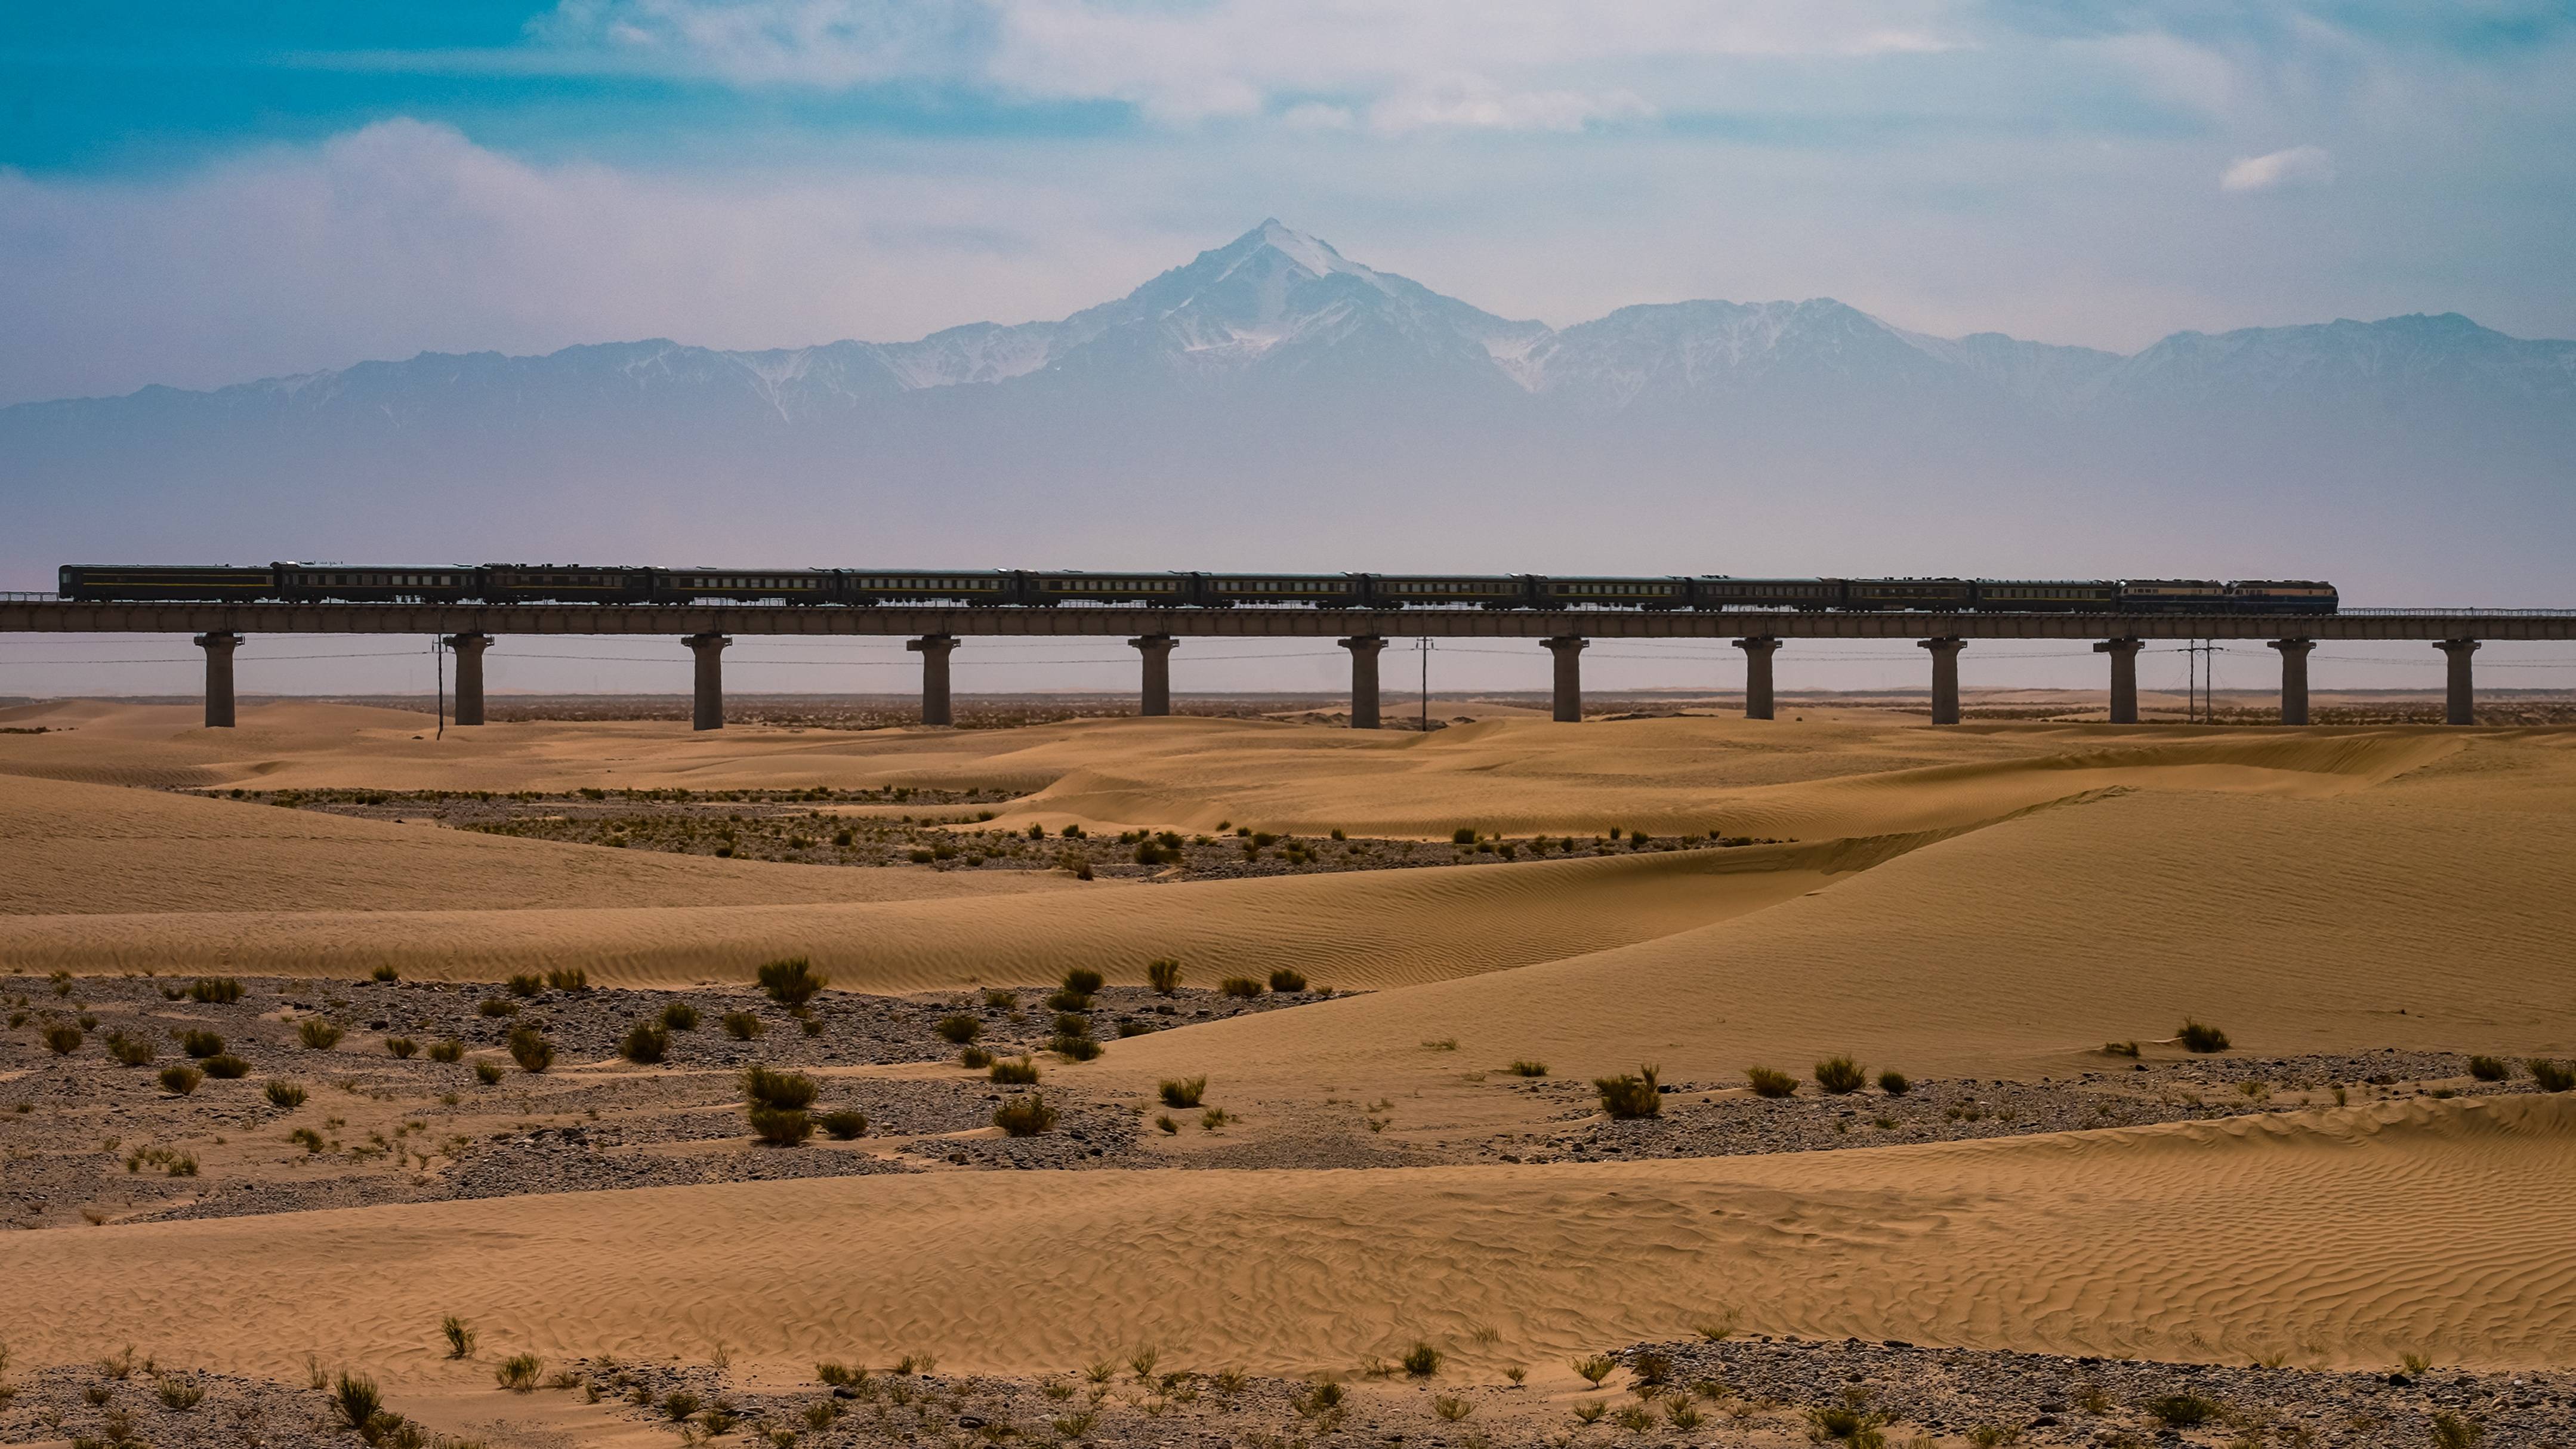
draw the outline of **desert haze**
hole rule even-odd
[[[0,710],[0,941],[10,1026],[0,1037],[0,1335],[13,1357],[0,1438],[302,1443],[359,1428],[373,1441],[636,1445],[763,1435],[777,1445],[1009,1443],[2438,1444],[2576,1444],[2575,995],[2576,755],[2563,728],[1926,726],[1891,710],[1821,708],[1781,723],[1696,714],[1553,725],[1504,709],[1426,733],[1363,733],[1284,718],[1093,719],[963,731],[532,720],[459,731],[397,708],[259,703],[223,732],[170,705],[57,703]]]

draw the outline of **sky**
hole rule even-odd
[[[967,321],[1054,317],[1109,298],[1274,214],[1363,260],[1503,314],[1569,324],[1636,301],[1835,297],[1908,327],[1949,335],[1982,330],[2131,351],[2171,331],[2457,310],[2516,336],[2576,337],[2576,3],[2488,0],[1170,0],[453,0],[435,5],[352,5],[321,0],[31,0],[0,8],[0,403],[225,383],[434,350],[531,351],[650,335],[725,347],[901,339]]]

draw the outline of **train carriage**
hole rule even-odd
[[[2119,587],[2118,602],[2121,613],[2186,613],[2225,612],[2228,607],[2227,585],[2214,580],[2161,579],[2124,581]]]
[[[1965,611],[1975,606],[1976,586],[1969,580],[1954,578],[1910,578],[1902,579],[1858,579],[1845,581],[1842,608],[1859,611],[1916,610],[1935,611]]]
[[[1735,608],[1747,609],[1821,611],[1842,607],[1844,584],[1839,580],[1820,578],[1753,579],[1722,576],[1703,576],[1690,581],[1693,607],[1704,610]]]
[[[1298,604],[1330,609],[1362,607],[1367,599],[1369,576],[1361,574],[1330,575],[1264,573],[1256,574],[1212,574],[1200,576],[1203,603],[1217,608],[1246,604]]]
[[[2235,612],[2299,614],[2333,613],[2339,611],[2339,595],[2331,584],[2320,581],[2236,581],[2228,585],[2229,608]]]
[[[454,602],[484,598],[486,583],[483,569],[472,566],[364,566],[282,563],[276,565],[280,596],[302,602]]]
[[[512,565],[488,565],[483,571],[483,598],[494,603],[543,602],[568,603],[644,603],[652,600],[653,580],[650,569],[573,565]]]
[[[934,570],[847,570],[839,573],[840,602],[862,605],[886,603],[962,603],[983,606],[1022,602],[1017,577],[1001,571]]]
[[[1143,605],[1149,607],[1177,607],[1194,601],[1196,576],[1183,573],[1116,574],[1077,572],[1033,572],[1022,575],[1022,602],[1043,605],[1075,603]]]
[[[1371,575],[1371,602],[1375,607],[1390,608],[1439,605],[1473,605],[1491,609],[1507,609],[1531,606],[1528,589],[1523,579],[1509,576],[1455,576]]]
[[[1976,608],[1989,612],[2109,612],[2117,605],[2119,585],[2111,581],[1982,580],[1976,584]]]
[[[58,597],[83,602],[215,601],[252,601],[280,597],[276,566],[186,565],[149,566],[65,565],[58,570]]]
[[[1528,583],[1542,608],[1600,607],[1629,608],[1652,611],[1683,608],[1689,604],[1689,580],[1677,578],[1585,577],[1532,576]]]
[[[837,574],[827,570],[762,570],[688,569],[654,571],[652,592],[655,603],[685,603],[774,599],[797,605],[815,605],[834,601],[837,594]]]

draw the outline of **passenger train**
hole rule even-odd
[[[783,570],[671,569],[539,564],[408,566],[277,562],[263,567],[66,565],[60,569],[60,597],[85,601],[210,601],[674,604],[745,601],[808,605],[951,604],[1034,607],[1088,604],[1180,608],[1303,606],[1321,609],[1384,609],[1430,606],[1546,611],[1571,609],[1682,610],[2332,614],[2340,607],[2335,587],[2321,581],[1883,579],[1593,576],[1231,573],[1104,573],[1007,570]]]

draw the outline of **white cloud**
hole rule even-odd
[[[1511,91],[1481,76],[1442,76],[1380,100],[1369,108],[1370,127],[1382,133],[1395,134],[1435,127],[1500,130],[1580,131],[1593,122],[1632,119],[1650,115],[1654,108],[1625,90],[1594,94],[1567,90]]]
[[[2222,174],[2219,185],[2227,192],[2265,191],[2293,185],[2321,185],[2331,182],[2335,175],[2331,153],[2316,145],[2301,145],[2259,156],[2236,159]]]

